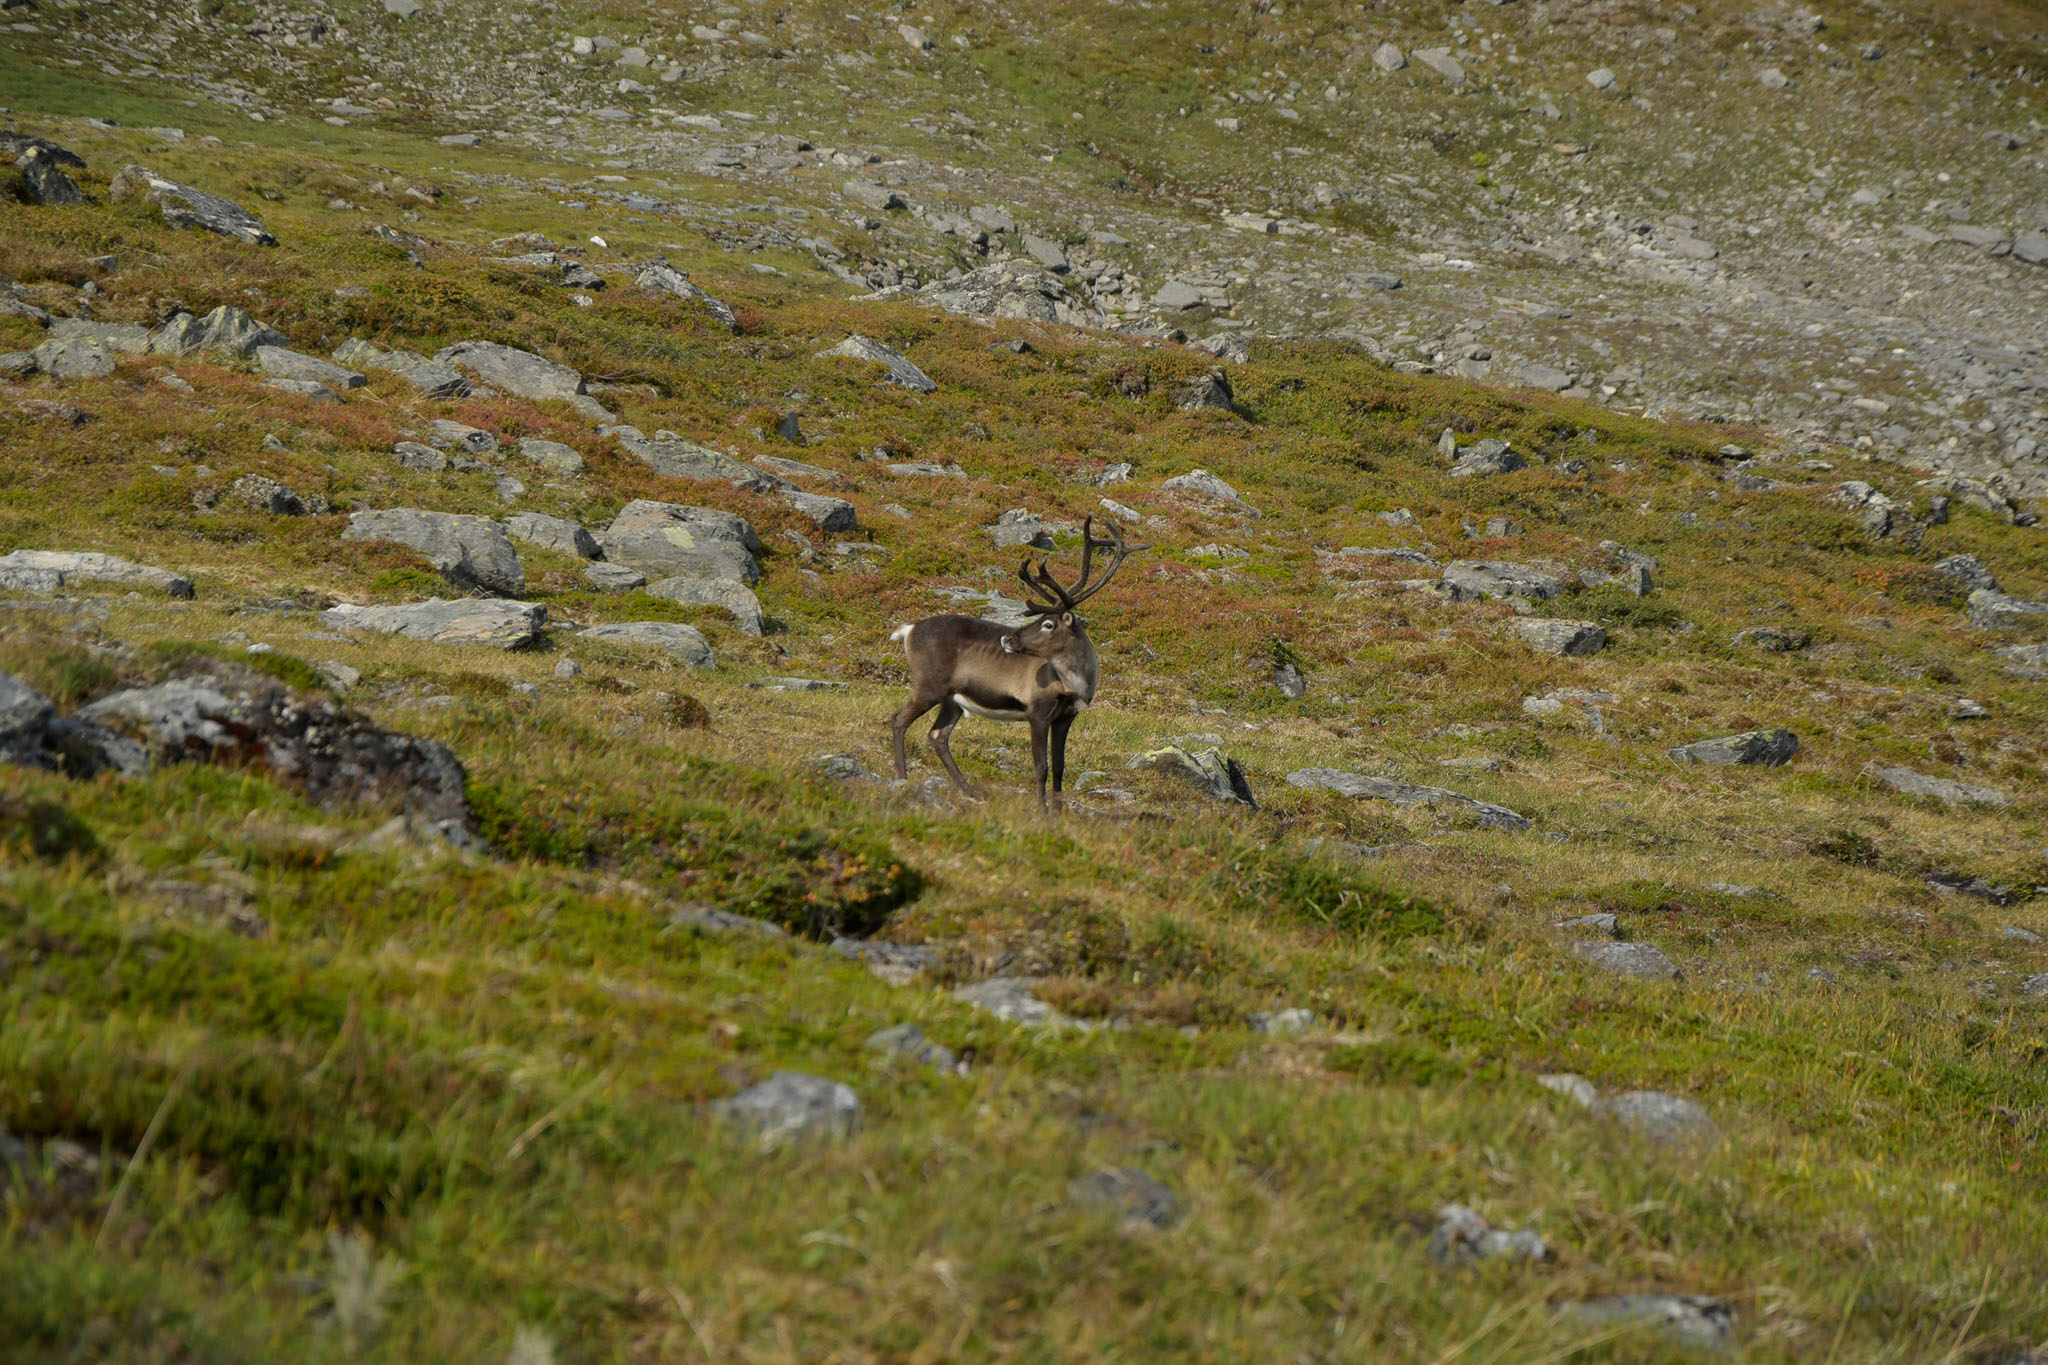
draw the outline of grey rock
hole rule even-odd
[[[1924,774],[1903,767],[1874,764],[1866,765],[1864,771],[1892,790],[1905,795],[1930,797],[1949,805],[1969,804],[1999,807],[2008,804],[2009,797],[1997,790]]]
[[[1606,631],[1596,623],[1587,622],[1531,618],[1514,621],[1514,628],[1526,644],[1540,653],[1562,656],[1583,656],[1599,652],[1607,643]]]
[[[2018,926],[2006,925],[2000,930],[2000,937],[2007,940],[2028,944],[2042,943],[2042,936]]]
[[[599,539],[607,559],[660,577],[679,576],[720,578],[750,586],[760,578],[753,555],[761,546],[750,524],[728,512],[643,500],[626,505]]]
[[[266,387],[297,396],[318,404],[338,404],[342,401],[338,392],[315,380],[287,378],[273,378],[265,381]]]
[[[836,346],[820,354],[824,357],[844,357],[884,365],[891,382],[920,393],[936,392],[938,384],[896,350],[859,334],[852,334]]]
[[[1022,234],[1020,243],[1026,254],[1043,266],[1056,272],[1064,272],[1070,268],[1064,247],[1058,242],[1026,232]]]
[[[857,1094],[845,1084],[802,1073],[777,1071],[771,1077],[711,1106],[713,1112],[726,1122],[752,1136],[763,1151],[801,1142],[842,1140],[850,1136],[860,1123],[861,1107]]]
[[[1463,87],[1467,81],[1466,69],[1444,48],[1414,49],[1411,54],[1415,60],[1438,74],[1455,87]]]
[[[23,187],[30,202],[45,207],[58,207],[85,203],[85,196],[52,154],[39,147],[32,146],[15,157],[15,165],[22,178]]]
[[[412,385],[425,397],[449,399],[468,397],[474,392],[474,386],[460,370],[411,351],[385,351],[357,338],[351,338],[335,349],[331,357],[337,364],[364,369],[374,369],[392,373]]]
[[[998,206],[980,205],[970,208],[968,216],[971,222],[992,234],[1014,233],[1018,230],[1014,219],[1008,211]]]
[[[240,356],[249,356],[260,346],[286,346],[289,340],[281,332],[256,320],[239,308],[222,305],[199,317],[186,313],[177,313],[151,336],[150,349],[154,354],[181,355],[206,350],[222,350]]]
[[[2037,265],[2048,265],[2048,232],[2033,230],[2021,234],[2014,238],[2011,256],[2027,263]]]
[[[1964,553],[1951,555],[1933,565],[1936,571],[1954,582],[1966,592],[1984,591],[1995,594],[2001,593],[2000,585],[1988,568],[1974,555]]]
[[[940,465],[928,462],[900,462],[886,465],[887,471],[893,475],[908,477],[938,477],[965,478],[965,472],[956,464]]]
[[[658,473],[702,482],[725,481],[750,491],[767,491],[776,486],[776,481],[758,470],[712,448],[679,438],[648,439],[623,428],[615,433],[622,449]]]
[[[1250,338],[1227,333],[1219,333],[1189,343],[1191,349],[1200,350],[1230,364],[1244,364],[1250,360]]]
[[[1971,625],[1980,630],[1999,632],[2013,630],[2028,626],[2048,625],[2048,603],[2026,600],[1998,592],[1978,588],[1969,594],[1967,601],[1968,618]]]
[[[1305,768],[1287,774],[1286,781],[1292,786],[1303,789],[1326,789],[1357,799],[1383,800],[1399,805],[1426,805],[1432,808],[1443,806],[1469,814],[1484,827],[1523,832],[1533,827],[1533,822],[1518,813],[1447,790],[1330,768]]]
[[[119,200],[139,195],[157,205],[165,222],[175,228],[197,228],[255,245],[276,246],[278,241],[255,217],[230,200],[171,181],[139,166],[129,165],[116,174],[109,188],[112,199]]]
[[[1580,1076],[1569,1073],[1553,1073],[1537,1076],[1536,1083],[1544,1088],[1572,1100],[1583,1108],[1591,1108],[1598,1102],[1598,1090],[1591,1082]]]
[[[434,362],[458,367],[493,388],[531,400],[562,399],[584,416],[603,421],[613,420],[613,416],[588,395],[583,377],[574,369],[519,349],[485,341],[464,341],[435,353]]]
[[[691,667],[708,668],[715,665],[715,655],[704,637],[695,627],[669,622],[629,622],[588,627],[581,634],[581,638],[609,643],[653,647]]]
[[[337,660],[329,659],[320,662],[314,666],[324,680],[337,691],[345,691],[357,685],[361,680],[362,674],[360,670]]]
[[[2021,994],[2033,998],[2048,997],[2048,973],[2038,973],[2026,977],[2021,983],[2019,989]]]
[[[1693,1101],[1653,1090],[1635,1090],[1598,1100],[1592,1107],[1594,1111],[1612,1118],[1630,1130],[1659,1143],[1673,1144],[1713,1138],[1717,1129],[1706,1109]]]
[[[517,596],[525,590],[524,574],[506,530],[488,518],[401,508],[353,513],[342,539],[353,541],[384,541],[402,544],[424,556],[453,585],[467,589],[480,589],[499,596]]]
[[[509,650],[535,643],[546,620],[546,608],[540,604],[485,598],[468,598],[448,601],[435,597],[419,603],[369,606],[342,604],[321,613],[320,621],[335,630],[363,630],[441,644],[470,645]]]
[[[1172,395],[1175,406],[1182,411],[1196,411],[1204,409],[1233,410],[1234,395],[1226,370],[1215,368],[1178,386]]]
[[[713,296],[691,281],[686,273],[676,269],[663,260],[645,265],[636,276],[635,284],[639,289],[665,292],[699,304],[730,332],[737,334],[741,330],[736,316],[727,304]]]
[[[559,680],[567,681],[582,675],[583,669],[574,659],[565,657],[558,661],[553,670],[554,676]]]
[[[1296,664],[1284,661],[1273,670],[1273,682],[1282,695],[1290,700],[1299,700],[1306,697],[1309,691],[1309,682]]]
[[[1597,935],[1610,939],[1618,939],[1619,933],[1617,918],[1613,913],[1593,913],[1557,921],[1553,927],[1574,930]]]
[[[1528,467],[1528,461],[1504,441],[1489,438],[1458,452],[1456,462],[1450,471],[1451,477],[1468,477],[1494,475],[1513,472]]]
[[[2048,677],[2048,644],[2010,646],[1997,649],[1994,654],[2006,661],[2007,671],[2022,677],[2036,679]]]
[[[885,185],[867,181],[849,180],[842,185],[842,194],[850,200],[878,213],[905,206],[904,200],[898,192]]]
[[[44,594],[90,582],[97,582],[155,589],[178,599],[189,599],[195,594],[190,579],[157,567],[143,565],[104,553],[44,551],[23,549],[0,557],[0,590]]]
[[[1464,595],[1501,599],[1519,597],[1537,600],[1551,600],[1561,595],[1563,585],[1558,579],[1513,562],[1456,560],[1447,565],[1443,572],[1443,582]]]
[[[717,606],[731,614],[742,634],[758,637],[764,633],[766,621],[760,602],[754,593],[742,583],[729,579],[709,577],[673,576],[654,583],[646,589],[650,595],[685,604]]]
[[[542,468],[558,474],[575,474],[584,471],[585,462],[581,454],[571,447],[558,442],[532,437],[523,437],[518,444],[521,456]]]
[[[1404,288],[1404,282],[1401,277],[1389,274],[1373,272],[1354,272],[1346,275],[1346,279],[1351,283],[1371,293],[1380,293],[1396,291]]]
[[[1739,632],[1733,638],[1733,643],[1738,646],[1747,646],[1766,652],[1791,652],[1806,648],[1812,641],[1811,632],[1803,629],[1780,629],[1768,627],[1752,627]]]
[[[1522,366],[1519,379],[1527,386],[1548,392],[1559,392],[1571,386],[1571,376],[1564,371],[1548,365],[1534,364]]]
[[[1380,45],[1373,51],[1372,58],[1375,65],[1383,71],[1390,72],[1401,70],[1407,66],[1407,60],[1400,48],[1392,43],[1388,42]]]
[[[12,673],[0,672],[0,763],[40,768],[54,768],[57,762],[48,748],[49,729],[56,716],[55,705]]]
[[[249,474],[238,478],[228,489],[227,496],[252,508],[277,515],[292,516],[327,513],[330,506],[324,497],[303,497],[281,482],[261,475]]]
[[[1070,1201],[1081,1206],[1107,1210],[1117,1214],[1119,1227],[1126,1231],[1162,1231],[1173,1226],[1182,1216],[1180,1199],[1172,1191],[1138,1170],[1125,1166],[1096,1172],[1072,1181],[1067,1188]]]
[[[1028,547],[1050,549],[1054,544],[1048,528],[1040,518],[1026,509],[1010,509],[1000,514],[996,522],[983,529],[998,548]]]
[[[1165,480],[1161,486],[1163,490],[1190,494],[1253,517],[1261,517],[1261,513],[1241,498],[1232,486],[1206,470],[1197,468],[1188,473]]]
[[[584,527],[574,521],[530,512],[523,512],[508,518],[505,524],[508,534],[514,539],[585,559],[595,559],[600,552],[596,541]]]
[[[365,375],[330,362],[272,345],[259,345],[254,350],[254,358],[263,373],[272,377],[318,383],[337,390],[361,387],[366,383]]]
[[[497,437],[488,431],[450,420],[437,418],[431,421],[428,443],[436,448],[455,451],[476,460],[487,460],[496,455],[500,449]]]
[[[442,473],[448,468],[448,457],[442,452],[424,444],[412,441],[401,441],[395,444],[393,451],[402,467],[418,472],[431,473]]]
[[[49,337],[58,340],[81,340],[93,343],[110,352],[140,355],[149,351],[151,336],[149,328],[136,324],[113,324],[74,318],[55,318],[49,324]]]
[[[787,937],[787,931],[781,926],[770,921],[729,912],[713,906],[693,904],[676,907],[667,918],[667,925],[672,929],[691,929],[702,933],[718,935],[754,935],[765,938],[776,939]],[[574,676],[582,671],[566,658],[563,663],[572,665],[573,673],[564,675],[559,664],[556,671],[557,677]]]
[[[802,430],[799,415],[793,411],[783,415],[776,427],[776,436],[780,439],[793,444],[802,445],[806,444],[806,439]]]
[[[1254,1032],[1272,1035],[1290,1035],[1305,1032],[1314,1027],[1317,1021],[1314,1012],[1301,1008],[1288,1008],[1271,1012],[1256,1012],[1247,1016],[1247,1025]]]
[[[1167,311],[1186,311],[1203,306],[1208,298],[1200,288],[1181,280],[1173,279],[1165,282],[1154,294],[1151,303],[1156,308]]]
[[[1799,740],[1784,728],[1749,732],[1699,741],[1667,750],[1669,755],[1679,763],[1719,766],[1749,765],[1756,766],[1778,766],[1788,762],[1799,752]]]
[[[638,570],[626,566],[596,560],[586,566],[583,573],[584,581],[599,592],[625,592],[645,586],[648,580],[645,574]]]
[[[1180,777],[1218,800],[1242,804],[1256,809],[1257,805],[1241,765],[1212,747],[1192,752],[1177,746],[1168,746],[1133,757],[1126,766],[1131,769],[1143,768]]]
[[[800,461],[767,455],[753,457],[752,463],[772,475],[782,478],[840,483],[844,480],[834,471]]]
[[[958,1057],[952,1050],[929,1040],[917,1023],[906,1023],[879,1030],[869,1036],[866,1043],[869,1048],[891,1057],[899,1057],[935,1068],[943,1072],[952,1073],[959,1067]]]
[[[1587,73],[1585,79],[1595,90],[1606,91],[1613,89],[1617,82],[1616,74],[1610,69],[1602,67]]]
[[[822,531],[829,533],[844,533],[858,530],[857,509],[849,502],[839,498],[792,489],[780,489],[777,494],[783,502],[810,520]]]
[[[995,1015],[998,1019],[1030,1028],[1058,1028],[1071,1026],[1074,1022],[1031,993],[1032,978],[996,977],[954,988],[953,997]]]
[[[1574,954],[1594,966],[1617,975],[1646,980],[1677,980],[1680,975],[1678,968],[1656,947],[1647,943],[1580,941],[1570,945]]]
[[[1658,1294],[1624,1294],[1597,1298],[1567,1305],[1564,1314],[1595,1327],[1634,1327],[1655,1331],[1691,1347],[1714,1347],[1723,1344],[1733,1334],[1735,1315],[1732,1305],[1707,1297]]]
[[[38,369],[45,374],[57,379],[82,379],[103,377],[112,373],[116,363],[111,352],[100,343],[81,337],[60,339],[55,338],[42,342],[29,353]]]
[[[1550,1251],[1544,1239],[1531,1228],[1513,1232],[1493,1227],[1473,1209],[1453,1202],[1438,1209],[1438,1225],[1431,1236],[1430,1255],[1440,1265],[1451,1266],[1498,1258],[1543,1261],[1550,1259]]]

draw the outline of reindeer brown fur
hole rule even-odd
[[[980,795],[960,771],[949,746],[952,730],[964,714],[1029,725],[1040,805],[1046,808],[1048,774],[1055,799],[1063,792],[1067,736],[1072,723],[1094,700],[1098,678],[1097,652],[1075,607],[1107,586],[1127,556],[1150,547],[1126,547],[1121,533],[1112,524],[1108,541],[1094,538],[1091,518],[1085,522],[1080,577],[1071,587],[1058,583],[1042,557],[1034,568],[1027,555],[1018,574],[1037,601],[1027,608],[1028,622],[1015,628],[961,614],[939,614],[898,628],[890,637],[903,643],[911,672],[911,696],[890,721],[897,777],[907,777],[906,728],[935,706],[940,709],[928,738],[953,782],[968,795]],[[1114,557],[1099,580],[1090,582],[1096,549],[1110,550]]]

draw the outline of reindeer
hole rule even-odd
[[[1040,805],[1046,810],[1048,770],[1056,800],[1063,791],[1067,735],[1075,718],[1093,702],[1097,685],[1097,654],[1075,607],[1107,586],[1127,557],[1150,546],[1128,547],[1112,522],[1108,541],[1093,537],[1091,516],[1086,522],[1079,579],[1069,588],[1048,572],[1043,556],[1034,568],[1027,554],[1018,575],[1036,601],[1026,609],[1031,620],[1016,629],[963,614],[938,614],[898,628],[889,637],[904,644],[911,675],[911,696],[891,719],[896,776],[906,778],[905,731],[931,708],[940,707],[929,738],[953,783],[966,795],[980,796],[959,769],[950,748],[950,734],[964,714],[1029,725]],[[1090,582],[1097,549],[1111,550],[1114,556],[1101,579]]]

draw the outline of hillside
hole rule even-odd
[[[0,1359],[28,1361],[1599,1360],[2048,1359],[2044,1217],[2048,563],[2033,499],[2044,492],[2044,20],[2037,6],[1417,5],[640,6],[383,0],[280,8],[36,3],[9,8],[0,228],[0,1109]],[[954,749],[987,800],[954,792],[916,725],[908,780],[892,781],[887,725],[908,680],[896,626],[944,610],[1017,620],[1027,553],[1072,577],[1088,517],[1149,545],[1087,609],[1103,687],[1073,731],[1066,810],[1039,813],[1025,732],[968,718]]]

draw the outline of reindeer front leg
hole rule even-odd
[[[1053,721],[1050,706],[1033,706],[1027,714],[1031,740],[1033,764],[1041,810],[1048,811],[1047,782],[1049,770],[1048,743]]]
[[[1053,799],[1055,804],[1064,807],[1063,788],[1068,734],[1075,717],[1068,713],[1053,722],[1050,727],[1051,769]]]

